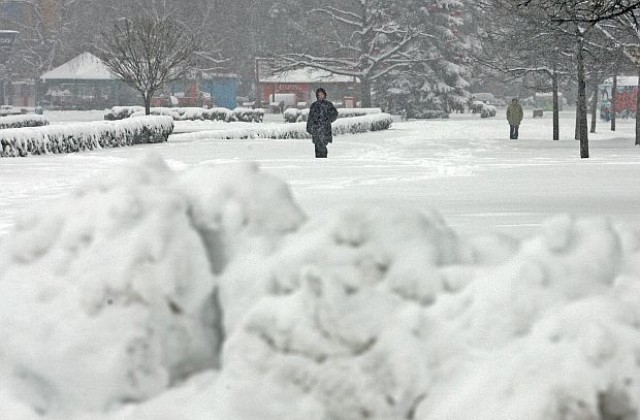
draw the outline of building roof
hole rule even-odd
[[[323,70],[307,67],[299,69],[293,70],[271,75],[260,75],[260,82],[263,83],[352,83],[355,79],[351,76],[339,75]]]
[[[86,52],[62,65],[42,75],[40,78],[45,81],[50,80],[92,80],[97,81],[116,80],[120,78],[111,73],[102,60],[90,53]]]

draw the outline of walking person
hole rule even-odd
[[[337,120],[338,112],[334,105],[330,101],[326,100],[326,91],[322,88],[317,88],[316,93],[317,101],[312,104],[307,121],[306,131],[312,135],[312,140],[315,146],[315,150],[316,158],[327,158],[328,151],[326,146],[332,142],[332,138],[331,123]]]
[[[507,119],[509,123],[510,127],[510,139],[518,139],[518,132],[519,126],[523,118],[523,110],[521,106],[518,102],[517,98],[513,98],[507,109]]]

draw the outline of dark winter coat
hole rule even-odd
[[[519,126],[523,118],[523,110],[520,104],[516,102],[517,103],[510,103],[507,109],[507,118],[510,125],[515,126]]]
[[[306,131],[312,135],[313,142],[317,144],[323,144],[325,145],[332,142],[332,138],[331,123],[337,120],[338,112],[334,105],[329,100],[318,100],[312,104],[308,117]]]

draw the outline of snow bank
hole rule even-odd
[[[49,121],[44,117],[40,115],[32,114],[34,115],[17,115],[4,117],[0,117],[0,129],[16,128],[31,127],[35,127],[49,125]]]
[[[349,118],[368,115],[375,114],[379,114],[382,112],[380,108],[338,108],[338,118]],[[303,122],[308,120],[309,109],[305,109],[289,108],[284,111],[284,121],[288,123]]]
[[[276,420],[453,419],[497,420],[636,419],[640,409],[640,233],[615,229],[608,220],[560,216],[550,219],[537,235],[521,242],[499,234],[461,239],[436,212],[385,205],[328,209],[307,221],[291,198],[286,185],[247,165],[198,168],[175,174],[160,161],[152,159],[87,185],[65,200],[21,216],[12,234],[0,244],[0,335],[10,338],[0,346],[0,410],[25,419],[48,418],[114,420]]]
[[[216,275],[240,248],[257,243],[275,246],[282,235],[297,228],[303,220],[302,213],[292,201],[285,184],[258,172],[255,166],[245,165],[234,168],[201,168],[177,176],[160,159],[150,158],[142,164],[113,171],[81,187],[70,197],[20,215],[12,232],[0,245],[0,335],[5,338],[0,346],[0,412],[6,415],[8,405],[55,418],[70,418],[83,412],[102,412],[112,410],[123,404],[147,399],[179,384],[193,374],[218,367],[220,362],[219,349],[224,336]]]
[[[171,137],[177,141],[188,141],[204,139],[245,139],[250,138],[291,139],[308,139],[312,136],[306,132],[306,123],[293,123],[289,124],[271,124],[264,126],[256,126],[247,128],[223,130],[208,130],[191,133],[177,134]],[[388,129],[392,123],[392,117],[388,114],[381,113],[359,117],[339,119],[332,124],[332,129],[333,135],[352,134],[383,130]]]
[[[232,110],[220,107],[212,108],[188,107],[175,108],[159,107],[151,107],[151,115],[171,116],[176,121],[192,121],[201,120],[220,121],[231,122],[235,121],[246,122],[263,122],[264,110],[260,109],[242,108],[236,108]],[[104,120],[118,120],[146,115],[144,107],[138,106],[115,106],[104,115]]]
[[[68,153],[110,147],[120,147],[138,144],[163,142],[167,140],[173,129],[173,119],[166,117],[140,117],[123,121],[78,123],[74,124],[48,126],[44,127],[8,129],[0,131],[0,157],[12,157],[53,153]]]

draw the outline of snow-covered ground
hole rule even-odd
[[[508,127],[504,118],[481,119],[476,116],[453,116],[448,120],[395,123],[391,130],[377,133],[339,137],[330,147],[328,161],[313,160],[313,145],[307,140],[266,140],[170,142],[166,144],[77,154],[0,161],[0,171],[3,187],[0,191],[0,234],[6,233],[16,212],[33,202],[62,194],[78,182],[122,162],[139,159],[150,151],[162,155],[175,170],[205,163],[257,162],[264,171],[279,177],[290,185],[297,201],[308,212],[317,213],[338,204],[384,201],[404,202],[419,208],[437,208],[451,226],[461,233],[497,230],[523,238],[535,231],[546,217],[560,213],[571,213],[581,215],[610,215],[617,224],[640,227],[640,184],[635,181],[640,173],[639,157],[640,149],[633,146],[633,120],[618,121],[618,129],[614,134],[600,124],[598,133],[591,135],[591,159],[579,160],[577,141],[573,140],[572,111],[564,111],[561,121],[561,141],[551,141],[551,119],[548,113],[541,119],[524,118],[520,141],[508,141]],[[103,112],[52,112],[45,115],[54,124],[62,121],[101,120]],[[177,122],[176,127],[179,132],[219,128],[221,123]],[[267,122],[281,121],[282,116],[267,114]]]
[[[336,137],[326,160],[316,160],[309,140],[196,140],[74,154],[0,160],[0,225],[0,372],[0,414],[13,420],[353,420],[490,420],[636,419],[640,410],[640,198],[638,148],[633,146],[633,121],[619,121],[619,131],[592,134],[591,160],[579,160],[570,111],[563,114],[561,141],[550,141],[550,118],[523,121],[518,142],[507,139],[508,126],[503,118],[483,120],[465,115],[437,121],[396,122],[389,131]],[[79,121],[81,113],[65,121]]]

